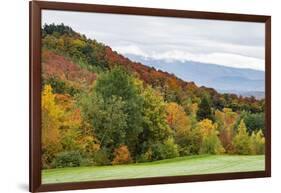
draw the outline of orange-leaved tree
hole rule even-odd
[[[127,164],[132,162],[132,159],[129,151],[127,146],[125,145],[120,145],[119,147],[115,149],[114,154],[115,157],[114,158],[112,162],[113,165],[123,164]]]
[[[223,146],[228,153],[232,153],[233,151],[233,145],[232,143],[234,135],[234,128],[238,118],[238,114],[237,113],[232,111],[233,110],[229,108],[225,108],[221,111],[217,110],[215,112],[215,118],[217,125],[218,123],[219,137]]]

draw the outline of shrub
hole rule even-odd
[[[153,145],[152,145],[151,149],[152,153],[151,158],[153,160],[159,160],[172,158],[177,157],[179,156],[178,147],[178,145],[174,143],[174,139],[172,138],[170,138],[163,143],[157,143]]]
[[[132,159],[129,151],[126,145],[121,145],[120,147],[116,148],[114,152],[114,156],[115,156],[112,162],[113,165],[126,164],[131,163],[132,161]]]
[[[82,157],[78,151],[70,151],[68,152],[64,152],[58,153],[53,161],[52,166],[57,168],[66,167],[75,167],[80,166],[82,161]]]
[[[191,150],[189,146],[178,146],[178,148],[180,156],[184,156],[191,155]]]
[[[210,134],[207,136],[203,137],[202,145],[200,151],[201,154],[221,154],[225,152],[225,151],[217,135],[217,131],[216,130],[212,130]]]
[[[178,149],[178,145],[176,144],[175,143],[173,138],[168,138],[164,143],[164,151],[165,159],[170,158],[178,157],[179,156]]]
[[[110,165],[110,162],[108,153],[105,149],[102,149],[98,150],[98,151],[94,153],[93,161],[95,165]]]
[[[148,151],[142,154],[138,157],[137,158],[137,162],[148,162],[152,160],[152,153],[151,149],[148,149]]]
[[[152,161],[165,159],[165,156],[163,152],[164,152],[163,144],[159,143],[155,143],[157,144],[153,144],[151,147],[151,153],[152,151],[151,160]]]
[[[80,166],[91,166],[95,165],[95,163],[93,159],[94,158],[92,158],[86,157],[88,158],[83,158],[81,161]]]

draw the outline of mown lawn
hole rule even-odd
[[[199,156],[190,156],[145,163],[131,164],[127,165],[109,166],[78,167],[74,168],[67,168],[43,170],[42,173],[42,181],[44,184],[49,183],[76,182],[85,181],[93,181],[102,180],[117,179],[140,178],[146,177],[169,176],[183,175],[202,174],[249,171],[259,171],[264,170],[265,160],[264,155],[252,156],[224,155],[201,155]]]

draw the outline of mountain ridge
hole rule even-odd
[[[264,86],[263,82],[265,81],[264,73],[263,71],[245,68],[238,68],[223,66],[223,65],[204,63],[192,61],[187,61],[183,62],[177,61],[171,61],[159,60],[148,58],[140,57],[136,55],[129,54],[125,55],[133,61],[138,61],[148,66],[151,66],[158,69],[171,72],[186,81],[194,81],[197,85],[211,87],[217,90],[237,90],[236,94],[247,92],[264,92]],[[178,73],[175,73],[177,68]]]

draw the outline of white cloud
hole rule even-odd
[[[158,52],[154,52],[148,53],[136,46],[132,45],[129,46],[117,47],[112,48],[115,50],[120,53],[125,54],[132,54],[141,56],[145,58],[148,58],[160,60],[172,61],[174,60],[183,62],[188,61],[195,61],[205,63],[209,63],[221,65],[229,67],[255,69],[264,71],[264,68],[265,64],[263,59],[262,59],[235,54],[221,53],[198,54],[196,54],[179,50],[172,50],[160,53]]]
[[[216,64],[241,68],[249,68],[263,70],[265,66],[264,59],[265,57],[264,52],[265,32],[263,23],[223,21],[215,20],[193,19],[141,16],[93,13],[64,11],[56,11],[44,10],[42,13],[42,24],[47,23],[63,23],[70,26],[75,30],[89,37],[105,44],[123,54],[133,54],[148,57],[170,60],[178,60],[182,61],[189,60]]]
[[[147,54],[142,50],[138,47],[134,45],[128,45],[130,46],[125,46],[113,47],[114,50],[117,51],[122,54],[131,54],[138,55],[144,57],[149,57],[149,55]]]

